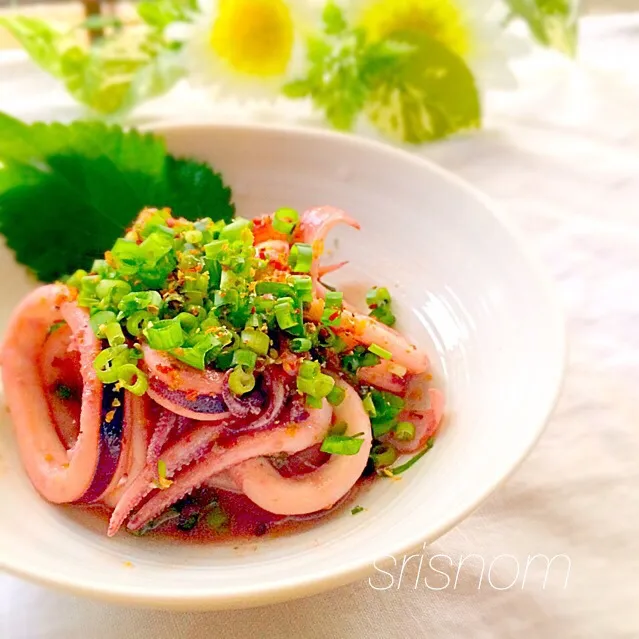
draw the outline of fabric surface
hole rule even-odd
[[[377,573],[368,579],[313,598],[245,611],[190,614],[124,609],[60,594],[0,574],[0,638],[7,639],[65,638],[200,639],[212,637],[393,638],[398,637],[475,638],[544,637],[614,639],[639,637],[639,537],[636,530],[639,522],[639,394],[639,204],[639,72],[639,15],[584,20],[581,56],[576,68],[539,51],[520,62],[521,92],[489,98],[487,128],[479,134],[418,150],[490,194],[521,227],[555,279],[567,313],[570,344],[569,366],[561,399],[540,443],[512,478],[464,522],[408,563],[403,575]],[[27,118],[69,118],[78,111],[55,86],[16,55],[8,54],[0,65],[0,108]],[[137,119],[145,121],[182,112],[188,94],[189,116],[233,117],[234,105],[219,105],[212,114],[210,103],[180,86],[173,95],[143,109]],[[282,106],[265,112],[245,110],[237,117],[292,118],[303,121],[307,116]],[[548,571],[541,555],[554,560]]]

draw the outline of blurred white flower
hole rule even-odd
[[[508,63],[514,56],[521,55],[527,49],[522,41],[505,32],[504,24],[507,14],[504,3],[493,0],[354,0],[350,3],[350,11],[356,23],[362,26],[372,41],[377,41],[401,32],[423,33],[438,41],[463,59],[473,73],[479,90],[511,88],[516,84]]]
[[[303,60],[303,38],[310,23],[310,16],[300,11],[298,2],[282,0],[200,0],[200,12],[190,24],[173,25],[173,31],[168,36],[185,43],[182,51],[185,68],[192,85],[209,87],[221,97],[237,99],[241,101],[251,99],[274,99],[290,73],[294,73]]]

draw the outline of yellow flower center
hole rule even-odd
[[[462,10],[453,0],[376,0],[364,10],[361,16],[361,25],[372,40],[377,41],[391,36],[402,31],[425,34],[436,40],[461,57],[465,57],[472,48],[472,35],[466,27]]]
[[[215,52],[229,64],[235,71],[257,76],[270,77],[283,74],[288,66],[293,46],[294,34],[293,20],[288,7],[282,0],[219,0],[219,9],[210,34],[210,42]]]

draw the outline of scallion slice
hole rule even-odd
[[[335,385],[326,397],[329,403],[333,406],[338,406],[344,401],[346,392],[339,386]]]
[[[373,447],[371,450],[370,456],[376,468],[383,468],[389,466],[394,463],[397,458],[397,452],[394,447],[387,444],[381,444]]]
[[[287,279],[292,285],[297,299],[302,302],[312,302],[313,298],[312,285],[312,280],[310,276],[306,275],[292,275]]]
[[[246,371],[243,367],[238,365],[230,374],[228,382],[230,390],[237,395],[242,395],[252,390],[255,386],[255,378],[253,373]]]
[[[289,208],[283,208],[276,210],[273,216],[273,222],[272,224],[274,229],[279,232],[287,235],[291,234],[299,220],[299,215],[296,210]]]
[[[146,374],[133,364],[123,364],[117,371],[118,377],[118,383],[127,390],[137,396],[142,396],[148,388],[148,380]]]
[[[395,427],[394,432],[394,437],[398,439],[398,440],[407,441],[414,439],[416,431],[414,424],[406,421],[403,421],[398,423]]]
[[[105,336],[101,328],[117,320],[114,312],[110,311],[99,311],[94,313],[90,317],[89,322],[94,333],[99,338],[104,338]]]
[[[313,257],[313,250],[311,244],[301,243],[296,243],[291,248],[289,255],[289,265],[293,272],[302,273],[308,273],[311,269]]]
[[[150,321],[154,320],[154,316],[150,312],[141,310],[134,313],[126,320],[126,328],[129,334],[135,337],[139,336]]]
[[[265,356],[268,352],[270,345],[270,340],[269,335],[254,328],[247,328],[241,332],[241,340],[244,346],[258,355]]]
[[[183,345],[185,338],[180,322],[175,318],[175,319],[155,321],[149,326],[143,330],[143,332],[151,348],[158,350],[168,351],[179,347]]]
[[[125,343],[126,339],[123,333],[121,325],[118,322],[114,321],[102,326],[102,331],[104,335],[108,341],[111,347],[119,346]]]
[[[392,358],[392,353],[378,345],[374,343],[369,346],[368,350],[372,353],[384,359],[389,360]]]
[[[234,221],[226,225],[220,232],[220,239],[227,240],[231,242],[241,240],[243,239],[243,234],[245,230],[250,230],[252,223],[250,220],[240,217],[236,217]]]
[[[303,393],[314,397],[320,399],[327,396],[331,391],[335,385],[334,379],[328,375],[321,373],[310,379],[299,375],[296,380],[297,384],[297,390]]]
[[[320,366],[319,362],[311,360],[304,360],[300,365],[298,373],[300,377],[308,379],[312,379],[320,374]]]
[[[297,353],[308,352],[312,347],[312,343],[310,339],[306,338],[296,338],[290,341],[290,349],[293,353]]]
[[[355,436],[337,435],[328,435],[323,441],[320,450],[329,454],[346,455],[356,455],[360,450],[363,443],[363,439]]]
[[[256,284],[255,291],[257,295],[264,295],[268,294],[277,297],[291,297],[294,292],[292,288],[288,284],[277,282],[261,281]]]
[[[294,310],[290,299],[285,301],[281,301],[276,304],[274,308],[275,317],[280,328],[284,330],[289,329],[297,325],[298,321],[293,314]]]
[[[233,356],[232,363],[235,366],[240,366],[244,367],[247,371],[253,371],[255,367],[257,360],[257,354],[253,351],[246,349],[238,349],[233,352]]]
[[[119,377],[119,369],[124,365],[129,363],[127,355],[128,348],[125,344],[120,346],[110,347],[103,350],[97,355],[93,363],[93,366],[99,380],[104,383],[115,383]]]

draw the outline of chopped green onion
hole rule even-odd
[[[267,334],[253,328],[247,328],[241,332],[241,340],[245,347],[261,356],[265,356],[268,352],[270,345],[270,339]]]
[[[165,234],[160,232],[152,232],[139,246],[139,252],[143,257],[146,264],[150,266],[154,266],[173,249],[173,239]]]
[[[368,350],[374,354],[384,359],[389,360],[392,358],[392,353],[385,349],[374,343],[369,346]]]
[[[392,327],[396,322],[396,318],[394,314],[386,307],[379,307],[370,311],[370,316],[373,317],[382,323],[388,326]]]
[[[183,331],[189,334],[199,327],[199,320],[193,315],[189,313],[185,312],[180,312],[175,318],[176,321],[178,321]]]
[[[256,284],[255,291],[257,295],[264,295],[268,294],[277,297],[290,297],[293,293],[293,289],[287,284],[276,282],[261,281]]]
[[[381,305],[385,305],[391,303],[391,297],[389,292],[386,287],[373,287],[367,291],[366,296],[366,304],[371,308]]]
[[[101,328],[102,327],[116,321],[116,315],[111,311],[99,311],[90,315],[89,323],[95,335],[99,338],[104,338],[105,336]]]
[[[133,292],[126,295],[119,301],[118,308],[125,316],[129,316],[138,311],[142,310],[151,312],[157,314],[162,306],[162,296],[156,291],[146,291],[142,292]]]
[[[362,402],[364,408],[370,417],[376,417],[376,411],[372,396],[369,392],[363,399]]]
[[[296,338],[290,341],[290,350],[294,353],[298,353],[305,352],[309,351],[312,347],[312,343],[310,339],[306,338]]]
[[[338,406],[344,401],[346,392],[339,386],[335,385],[331,391],[330,391],[326,397],[329,403],[333,406]]]
[[[234,352],[225,352],[219,354],[215,359],[215,365],[217,369],[222,370],[227,370],[233,366]]]
[[[79,306],[90,307],[97,303],[98,299],[96,291],[97,286],[101,279],[100,275],[85,275],[80,280],[78,303]]]
[[[320,328],[318,335],[320,345],[337,353],[343,352],[346,347],[346,343],[329,328],[325,326]]]
[[[357,505],[351,509],[351,514],[354,515],[358,514],[366,509],[361,506]]]
[[[157,466],[158,475],[158,479],[156,483],[157,488],[161,489],[166,489],[170,487],[173,482],[166,477],[167,471],[166,464],[164,460],[159,459]]]
[[[111,347],[122,345],[127,341],[123,333],[121,325],[117,322],[114,321],[108,324],[103,325],[102,331],[104,335],[107,339]]]
[[[229,519],[225,512],[221,508],[217,503],[210,511],[207,515],[206,520],[207,525],[213,530],[219,532],[223,532],[228,524]]]
[[[206,357],[207,351],[193,347],[178,347],[170,351],[174,357],[192,367],[200,370],[204,370],[206,362]]]
[[[186,231],[184,234],[184,238],[188,243],[193,244],[198,244],[202,241],[203,235],[201,231],[194,229],[195,230]]]
[[[224,227],[220,232],[220,239],[231,241],[235,241],[243,239],[243,233],[245,229],[250,230],[251,222],[252,221],[239,217],[232,222]]]
[[[134,313],[126,320],[126,328],[130,335],[137,338],[150,321],[154,320],[154,316],[150,312],[141,310]]]
[[[79,269],[69,277],[66,281],[66,285],[78,289],[80,288],[81,281],[86,275],[87,277],[87,273],[84,269]]]
[[[126,275],[133,275],[137,273],[140,267],[144,263],[144,258],[136,242],[122,238],[118,238],[115,243],[111,251],[111,255],[117,272]]]
[[[374,366],[380,363],[380,357],[366,350],[363,346],[358,346],[349,354],[345,355],[342,359],[342,368],[347,372],[354,375],[360,368]]]
[[[371,415],[371,422],[374,436],[378,438],[392,430],[395,426],[397,422],[397,417],[405,405],[402,398],[389,392],[384,391],[372,390],[369,394],[375,408],[375,416]]]
[[[148,387],[148,380],[146,374],[133,364],[125,364],[117,370],[118,376],[118,381],[121,386],[130,392],[137,396],[142,396],[146,391]]]
[[[255,378],[252,372],[248,372],[238,365],[231,373],[228,380],[229,387],[232,392],[237,395],[242,395],[252,390],[255,386]]]
[[[300,365],[298,374],[301,377],[308,379],[312,379],[320,374],[320,366],[319,362],[311,360],[304,360]]]
[[[328,435],[323,441],[320,450],[327,453],[341,455],[356,455],[360,450],[363,442],[362,438],[356,436],[336,435]]]
[[[305,401],[306,406],[312,409],[321,409],[323,405],[322,399],[314,397],[311,395],[307,395],[306,398],[306,403]]]
[[[366,302],[371,310],[370,315],[379,321],[389,326],[393,326],[397,320],[390,309],[391,297],[387,288],[383,287],[372,287],[367,293],[366,298]]]
[[[327,396],[331,391],[335,385],[334,379],[328,375],[321,373],[310,379],[299,375],[298,376],[296,381],[297,385],[297,390],[303,393],[314,397],[320,399]]]
[[[289,265],[292,271],[300,273],[305,273],[310,272],[313,258],[313,249],[310,244],[302,243],[295,243],[291,248],[289,256]]]
[[[389,469],[394,476],[403,473],[411,467],[425,455],[433,446],[435,441],[434,437],[428,438],[428,440],[425,448],[403,464],[399,466]]]
[[[104,383],[115,383],[118,379],[120,367],[128,362],[127,353],[128,349],[126,345],[119,345],[121,346],[110,347],[103,350],[97,355],[93,363],[93,366],[99,380]]]
[[[284,330],[294,327],[298,324],[298,320],[293,315],[294,310],[291,301],[287,300],[288,301],[280,301],[275,305],[274,310],[277,322],[280,328]]]
[[[374,437],[377,439],[381,438],[384,435],[392,431],[396,424],[396,419],[392,419],[381,422],[372,423],[372,429]],[[370,421],[373,422],[373,420]]]
[[[339,291],[328,291],[325,296],[325,308],[341,309],[343,305],[343,293]]]
[[[345,435],[348,425],[345,420],[340,420],[335,423],[330,429],[328,435]]]
[[[228,246],[228,242],[224,240],[214,240],[203,247],[205,251],[206,257],[210,259],[216,259]]]
[[[57,384],[55,389],[55,393],[58,398],[65,400],[69,399],[73,396],[73,392],[71,388],[63,384]]]
[[[131,287],[127,282],[118,279],[112,280],[107,280],[103,279],[96,285],[96,293],[99,299],[100,299],[117,306],[120,300],[126,295],[131,292]]]
[[[148,342],[150,347],[156,350],[162,350],[167,351],[182,346],[185,338],[180,322],[176,319],[164,320],[156,321],[142,331]]]
[[[281,208],[274,212],[272,225],[275,230],[279,232],[287,235],[291,234],[299,220],[299,215],[296,210],[289,208]]]
[[[312,302],[313,298],[312,283],[312,278],[307,275],[292,275],[287,279],[292,285],[297,299],[302,302]]]
[[[395,427],[394,431],[394,435],[398,440],[407,441],[414,439],[416,431],[414,424],[406,421],[403,421],[398,423]]]
[[[376,468],[381,468],[389,466],[394,463],[397,458],[397,451],[392,446],[385,444],[381,444],[373,447],[371,451],[370,456]]]
[[[204,370],[210,351],[221,348],[221,341],[213,335],[209,334],[200,334],[193,338],[189,338],[188,347],[180,347],[172,350],[171,354],[184,363],[200,370]]]
[[[253,351],[245,349],[236,349],[233,354],[232,364],[235,365],[241,366],[250,371],[254,370],[257,360],[257,354]]]

